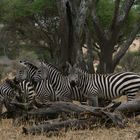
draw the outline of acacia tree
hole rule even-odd
[[[140,26],[139,21],[140,23],[140,17],[137,18],[136,21],[130,30],[128,35],[126,35],[124,30],[124,26],[126,26],[127,21],[129,17],[129,15],[131,11],[129,10],[133,10],[133,7],[135,3],[135,0],[126,0],[122,2],[121,0],[116,0],[114,3],[114,10],[111,22],[110,21],[110,26],[105,30],[103,29],[101,23],[100,25],[100,20],[97,15],[96,10],[97,12],[96,4],[97,3],[93,2],[93,8],[92,15],[94,27],[98,39],[98,43],[101,51],[99,55],[100,59],[100,63],[99,72],[104,73],[108,73],[113,72],[116,66],[124,55],[140,30]],[[122,39],[126,39],[125,40],[120,43],[121,38]],[[117,45],[117,48],[114,47]],[[116,52],[114,55],[115,50]]]
[[[48,46],[46,47],[51,55],[52,58],[56,60],[59,65],[63,65],[67,60],[72,64],[77,63],[84,68],[88,67],[90,72],[94,73],[93,66],[94,54],[97,53],[100,63],[98,69],[98,73],[109,73],[113,72],[116,66],[124,55],[140,30],[140,26],[139,21],[140,21],[139,12],[139,0],[105,0],[107,1],[101,0],[38,0],[34,1],[16,0],[3,0],[0,2],[1,12],[5,14],[0,14],[0,18],[7,25],[13,25],[8,29],[13,31],[18,32],[18,36],[25,41],[29,42],[36,44],[42,39]],[[86,44],[87,52],[87,56],[85,60],[82,50],[83,45]],[[52,19],[56,19],[57,16],[57,20],[56,24],[51,24],[56,22]],[[51,21],[49,26],[48,21]]]
[[[87,44],[88,54],[88,61],[91,67],[92,60],[94,58],[92,51],[98,48],[98,54],[100,62],[98,69],[98,73],[109,73],[113,72],[116,66],[124,55],[140,30],[140,23],[139,25],[140,18],[138,15],[135,5],[138,1],[134,0],[127,0],[123,1],[119,0],[113,1],[93,0],[81,0],[77,1],[69,0],[60,0],[58,6],[60,10],[61,25],[62,31],[61,33],[63,38],[62,41],[63,57],[62,57],[65,62],[67,60],[72,63],[72,64],[76,62],[83,65],[84,63],[83,57],[81,49],[82,43],[82,34],[86,32],[86,37],[90,43]],[[107,10],[107,8],[110,8],[111,12],[112,12],[109,18],[108,25],[103,24],[104,14],[99,11],[106,12],[102,9],[104,9]],[[131,28],[127,26],[129,18],[135,20],[135,22],[130,22]],[[132,12],[135,12],[135,18],[130,18]],[[91,18],[92,24],[86,24],[89,22],[89,18]],[[126,33],[126,27],[128,31],[129,29],[129,34]],[[102,6],[107,6],[109,3],[109,7],[101,7]],[[92,28],[92,32],[89,30]]]

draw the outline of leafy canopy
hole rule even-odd
[[[0,19],[4,21],[16,20],[16,19],[24,17],[33,15],[34,14],[42,14],[42,13],[46,8],[46,10],[50,10],[56,8],[55,0],[1,0],[0,3]]]

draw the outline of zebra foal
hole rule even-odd
[[[126,72],[114,73],[106,75],[102,74],[91,74],[85,73],[81,70],[75,66],[69,68],[69,78],[71,86],[77,86],[82,92],[89,102],[89,105],[98,106],[98,99],[112,100],[119,97],[123,95],[127,95],[129,101],[133,100],[138,92],[140,91],[140,75],[137,74],[132,72]]]

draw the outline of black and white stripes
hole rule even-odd
[[[130,72],[115,73],[107,75],[95,74],[89,74],[78,68],[74,67],[70,67],[68,76],[62,75],[64,74],[53,65],[47,62],[42,62],[40,66],[37,67],[31,63],[27,61],[20,61],[20,62],[24,67],[24,69],[21,69],[14,79],[5,81],[0,87],[0,98],[1,102],[9,98],[13,98],[18,95],[18,96],[22,98],[23,101],[28,103],[32,103],[35,101],[34,100],[39,103],[44,104],[49,101],[63,100],[64,101],[70,101],[70,102],[74,100],[82,102],[88,100],[89,100],[91,104],[93,101],[93,105],[98,106],[98,99],[108,100],[112,100],[119,97],[123,95],[127,95],[129,101],[133,100],[140,89],[140,75]],[[20,94],[17,94],[17,90],[18,92]]]
[[[98,105],[98,98],[100,98],[110,100],[117,98],[123,95],[127,95],[128,97],[128,101],[130,101],[135,98],[135,95],[139,92],[140,88],[140,75],[136,74],[137,73],[128,72],[116,73],[108,75],[98,74],[91,74],[80,72],[82,71],[77,68],[72,67],[70,71],[69,78],[70,82],[72,86],[78,86],[83,92],[85,96],[86,97],[92,100],[97,107]]]
[[[19,85],[22,90],[23,95],[20,97],[22,97],[26,99],[26,102],[30,103],[34,102],[34,100],[37,102],[42,103],[42,104],[47,102],[50,101],[54,101],[56,100],[55,93],[51,85],[48,81],[49,80],[43,80],[43,78],[37,81],[36,80],[35,81],[33,77],[38,69],[38,68],[31,63],[27,61],[20,61],[20,65],[21,64],[26,68],[21,71],[20,72],[20,76],[17,75],[19,82],[20,80]]]
[[[16,85],[14,81],[15,80],[6,79],[0,86],[0,115],[2,112],[2,108],[4,104],[7,109],[8,109],[6,104],[8,103],[9,104],[12,100],[16,99],[15,98],[18,94],[20,92],[18,87]]]
[[[45,78],[46,79],[49,81],[52,86],[52,87],[55,91],[56,97],[58,100],[69,101],[75,100],[80,101],[80,102],[85,101],[85,97],[83,95],[77,87],[71,87],[67,76],[64,76],[63,73],[54,66],[51,64],[47,62],[43,62],[41,67],[39,68],[38,69],[35,75],[34,76],[34,80],[38,81]]]

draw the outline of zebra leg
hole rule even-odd
[[[1,117],[3,105],[3,101],[1,99],[0,101],[0,125],[2,122],[2,118]]]
[[[98,101],[98,97],[96,96],[89,96],[87,99],[88,106],[89,105],[94,107],[98,107],[99,106]]]

